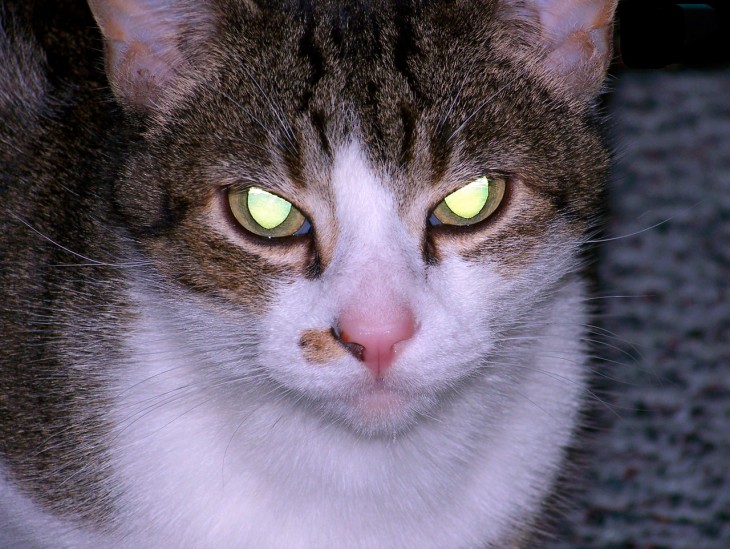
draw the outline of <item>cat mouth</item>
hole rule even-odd
[[[383,416],[388,416],[398,412],[404,408],[411,399],[400,392],[390,388],[384,383],[382,379],[374,380],[373,385],[367,390],[361,392],[349,398],[348,404],[358,409],[366,416],[375,418]]]
[[[397,388],[382,380],[375,380],[367,386],[340,399],[338,409],[339,414],[355,431],[369,436],[386,435],[393,435],[404,432],[416,424],[418,419],[430,406],[430,400]]]

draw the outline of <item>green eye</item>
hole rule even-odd
[[[305,234],[310,228],[309,222],[292,203],[274,194],[257,187],[251,187],[242,191],[229,190],[228,199],[231,212],[240,225],[247,230],[259,236],[274,238]]]
[[[446,225],[467,226],[475,224],[489,217],[497,208],[503,199],[505,190],[505,180],[496,178],[480,177],[445,197],[434,210],[431,220],[432,225]]]

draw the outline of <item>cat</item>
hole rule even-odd
[[[556,487],[579,424],[587,392],[586,307],[580,253],[596,222],[609,161],[597,103],[610,60],[614,0],[89,0],[6,2],[0,8],[0,294],[0,545],[24,547],[453,548],[534,547],[557,503]]]

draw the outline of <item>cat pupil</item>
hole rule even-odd
[[[465,219],[471,219],[481,212],[489,199],[489,193],[490,183],[489,179],[485,177],[481,177],[444,198],[446,203],[453,213]]]
[[[247,206],[254,220],[266,229],[272,229],[282,224],[290,214],[292,207],[291,203],[277,196],[252,186],[249,190],[247,196]]]

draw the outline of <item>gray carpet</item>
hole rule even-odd
[[[600,369],[610,377],[613,425],[598,434],[588,476],[591,483],[578,511],[571,518],[573,532],[557,547],[657,549],[661,548],[730,549],[730,305],[728,288],[730,281],[730,69],[709,71],[625,72],[616,78],[610,103],[613,120],[611,134],[618,156],[610,193],[609,236],[633,235],[604,243],[599,261],[600,293],[611,297],[600,303],[604,316],[597,322],[615,335],[607,338],[606,356],[618,363],[605,363]]]

